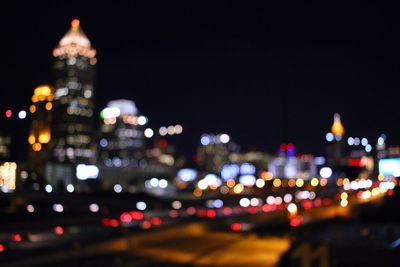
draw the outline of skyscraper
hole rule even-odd
[[[139,115],[135,104],[133,101],[122,99],[110,101],[107,106],[107,107],[102,110],[100,116],[102,120],[100,146],[101,148],[99,157],[106,166],[112,166],[119,167],[132,165],[134,166],[138,166],[140,162],[146,159],[145,151],[146,147],[145,145],[144,126],[147,122],[147,118],[145,116]]]
[[[93,115],[94,103],[93,99],[94,81],[96,58],[96,50],[92,48],[91,43],[80,27],[80,21],[77,19],[72,20],[70,29],[59,42],[58,46],[52,51],[55,58],[54,65],[54,88],[55,86],[52,132],[52,139],[53,161],[65,163],[91,163],[95,162],[96,148],[93,136],[94,132],[93,125]]]
[[[29,145],[30,143],[29,156],[29,166],[34,178],[38,177],[43,179],[45,175],[44,171],[46,162],[49,160],[50,156],[49,144],[51,139],[51,119],[53,106],[54,90],[50,85],[42,85],[35,88],[32,98],[32,102],[29,109],[31,114],[31,125],[28,140]]]
[[[345,131],[343,126],[341,122],[341,118],[339,114],[335,112],[334,116],[334,120],[331,129],[331,131],[327,133],[326,138],[327,141],[329,142],[328,147],[328,163],[332,166],[338,166],[343,165],[346,160],[345,158],[344,151],[344,135]]]

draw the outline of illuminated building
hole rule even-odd
[[[327,153],[328,151],[328,164],[331,166],[339,166],[344,165],[345,160],[344,155],[344,141],[343,139],[345,131],[343,125],[342,125],[340,116],[337,112],[334,115],[334,121],[331,128],[331,131],[326,134],[326,139],[328,142]]]
[[[200,140],[201,146],[198,147],[197,151],[196,162],[200,169],[209,172],[214,172],[216,173],[220,171],[223,165],[229,163],[229,156],[231,152],[239,150],[236,145],[230,141],[229,135],[225,134],[214,135],[212,134],[203,134]]]
[[[32,172],[33,178],[39,177],[44,178],[45,165],[49,158],[50,149],[49,144],[51,140],[51,122],[54,93],[54,89],[48,85],[42,85],[35,88],[31,101],[31,105],[29,109],[31,114],[31,125],[28,140],[30,146],[29,153],[29,167]]]
[[[319,157],[315,158],[311,155],[302,155],[296,158],[294,151],[294,146],[291,144],[284,144],[280,146],[280,147],[278,156],[270,160],[268,166],[268,171],[272,173],[274,178],[275,177],[291,179],[301,179],[308,180],[317,175],[317,171],[319,166],[326,162],[321,163],[321,158]]]
[[[58,162],[75,163],[94,163],[96,155],[96,147],[94,138],[93,119],[92,121],[94,104],[93,97],[93,89],[96,59],[96,50],[92,48],[91,44],[89,40],[81,29],[79,20],[75,19],[71,23],[71,28],[59,42],[58,46],[53,50],[54,62],[54,85],[55,89],[53,107],[52,139],[53,161]]]
[[[134,102],[129,100],[122,99],[109,102],[106,108],[102,109],[100,116],[102,121],[101,126],[101,135],[99,143],[100,147],[100,158],[106,166],[111,166],[120,167],[132,165],[138,166],[140,164],[144,164],[145,158],[146,148],[144,132],[144,127],[147,123],[147,118],[144,116],[138,115],[138,111]]]
[[[101,123],[99,141],[100,150],[98,163],[99,169],[99,180],[101,188],[105,190],[116,190],[120,192],[127,191],[134,192],[144,187],[144,183],[146,179],[157,177],[161,179],[170,179],[173,173],[173,166],[166,164],[161,163],[159,159],[171,160],[171,158],[165,158],[163,153],[156,148],[147,151],[146,144],[146,138],[150,138],[154,135],[145,135],[146,127],[148,121],[147,117],[140,115],[138,109],[133,101],[124,99],[119,99],[108,102],[107,107],[100,112]],[[175,162],[172,156],[172,165]]]
[[[2,192],[7,192],[14,191],[16,186],[16,174],[17,164],[14,162],[3,162],[5,163],[0,163],[0,188]]]
[[[10,158],[10,152],[11,138],[7,136],[0,133],[0,161],[4,161]]]

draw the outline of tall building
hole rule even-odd
[[[122,99],[118,100],[110,101],[107,106],[107,107],[102,110],[100,115],[102,122],[101,121],[100,154],[100,158],[103,164],[110,166],[120,167],[125,166],[137,166],[146,159],[146,148],[144,132],[144,127],[147,123],[147,119],[145,116],[139,115],[136,105],[133,101]]]
[[[221,170],[222,166],[229,163],[229,155],[237,149],[235,143],[231,142],[229,135],[225,134],[214,135],[212,134],[203,134],[200,140],[201,146],[197,147],[196,162],[200,169],[205,171],[217,173]]]
[[[10,151],[11,139],[10,137],[5,135],[0,132],[0,162],[8,160],[10,156]]]
[[[326,134],[326,139],[328,142],[327,155],[328,153],[328,164],[332,166],[337,166],[344,165],[345,160],[346,161],[344,153],[344,136],[345,130],[341,122],[341,118],[339,114],[335,112],[334,116],[334,120],[331,129],[331,131]]]
[[[52,139],[53,161],[61,163],[94,163],[96,154],[96,147],[94,138],[93,119],[93,115],[94,103],[93,99],[95,67],[96,61],[96,50],[92,48],[91,43],[82,30],[78,19],[72,20],[70,29],[59,42],[57,47],[53,50],[54,62],[54,88],[55,86],[52,132]]]
[[[49,145],[51,138],[51,122],[54,94],[54,89],[48,85],[42,85],[35,88],[31,101],[31,105],[29,109],[31,114],[31,125],[28,140],[29,145],[30,143],[29,156],[29,169],[31,170],[33,178],[44,178],[45,174],[45,164],[50,158],[50,149]]]

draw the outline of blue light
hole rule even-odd
[[[332,133],[328,132],[326,135],[326,139],[328,142],[332,142],[334,139],[334,135]]]
[[[396,176],[394,177],[400,176],[400,158],[386,158],[388,159],[383,159],[379,160],[379,172],[386,176]]]
[[[255,166],[251,164],[247,163],[243,163],[240,167],[240,173],[243,174],[255,174],[256,170]]]
[[[239,177],[239,182],[245,186],[253,186],[256,182],[256,177],[253,175],[243,175]]]
[[[221,177],[226,181],[230,179],[235,179],[239,173],[239,166],[236,164],[230,164],[228,165],[224,165],[221,171]]]
[[[207,135],[203,135],[202,134],[201,139],[200,141],[203,146],[205,146],[209,144],[210,144],[210,137]]]
[[[103,139],[100,140],[100,146],[102,147],[106,147],[108,145],[108,141],[107,140],[103,138]]]
[[[195,180],[197,176],[197,171],[193,169],[186,168],[184,169],[180,169],[177,173],[177,178],[185,182],[189,182]]]

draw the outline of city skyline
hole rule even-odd
[[[335,26],[332,21],[326,33],[318,26],[296,32],[288,26],[294,21],[293,9],[284,14],[280,8],[262,9],[277,12],[273,17],[259,14],[255,19],[247,20],[246,12],[256,7],[246,6],[243,11],[243,18],[237,20],[232,16],[225,22],[218,18],[217,10],[210,12],[211,18],[204,26],[199,19],[201,10],[191,11],[195,17],[182,16],[182,22],[188,22],[186,26],[173,19],[180,9],[165,14],[160,17],[154,16],[153,21],[138,14],[138,10],[148,8],[140,5],[135,8],[126,7],[137,16],[113,17],[95,19],[86,14],[87,5],[78,11],[67,6],[60,17],[49,16],[55,21],[51,24],[42,19],[33,19],[31,13],[20,17],[19,21],[11,20],[7,33],[19,28],[32,19],[31,29],[21,29],[28,40],[38,37],[28,54],[14,54],[20,43],[14,48],[6,46],[11,52],[6,55],[7,68],[5,82],[7,88],[14,86],[21,88],[16,95],[8,90],[2,91],[1,104],[3,113],[9,107],[14,110],[27,109],[29,97],[34,87],[45,82],[51,82],[51,51],[67,28],[70,20],[75,17],[79,17],[87,34],[99,52],[98,73],[95,87],[96,111],[101,110],[109,100],[123,98],[133,100],[150,119],[150,123],[156,126],[179,123],[185,127],[185,134],[175,142],[185,155],[192,155],[202,133],[209,132],[226,132],[246,150],[253,147],[273,153],[282,142],[293,142],[300,152],[324,153],[325,135],[331,125],[333,113],[341,113],[347,136],[367,136],[372,142],[382,133],[387,134],[389,143],[398,143],[399,130],[392,126],[398,117],[395,108],[395,98],[388,96],[382,109],[373,108],[381,90],[377,86],[379,79],[386,78],[383,83],[389,93],[397,87],[394,75],[386,70],[396,68],[394,60],[398,55],[394,52],[387,66],[372,64],[386,59],[378,57],[383,44],[376,40],[370,44],[374,57],[363,61],[368,64],[359,70],[342,64],[359,58],[369,45],[348,48],[361,50],[350,58],[334,58],[343,45],[339,35],[350,33],[351,29],[345,29],[345,21],[356,21],[372,12],[376,18],[383,18],[383,14],[370,8],[341,10],[345,20]],[[383,28],[385,37],[395,38],[390,29],[372,22],[371,33],[376,37]],[[319,52],[306,47],[312,36],[323,43]],[[363,31],[351,39],[358,44],[365,39],[369,25],[364,26]],[[291,58],[295,49],[301,49],[301,58],[310,53],[309,62]],[[289,18],[288,22],[280,26],[282,30],[288,30],[288,36],[273,27],[284,18]],[[265,35],[253,33],[267,25]],[[304,19],[305,15],[297,15],[303,18],[303,26],[309,25],[310,21]],[[227,10],[238,11],[238,6],[231,5]],[[167,25],[175,25],[174,31],[169,33]],[[377,76],[366,75],[369,67]],[[326,81],[321,81],[319,75],[328,75]],[[246,65],[250,60],[255,62],[253,66]],[[338,81],[332,80],[333,76],[339,76]],[[182,35],[191,26],[192,31]],[[283,41],[298,40],[291,44]],[[126,31],[134,25],[133,32]],[[322,63],[320,56],[328,61]],[[119,4],[111,9],[120,9]],[[190,6],[179,7],[190,10]],[[99,8],[101,15],[106,11]],[[163,18],[166,24],[159,24]],[[10,15],[18,10],[12,9]],[[49,4],[48,10],[54,8]],[[372,123],[365,127],[367,121]],[[331,100],[323,100],[329,96]],[[21,102],[23,95],[26,100]]]
[[[108,266],[217,266],[221,267],[360,266],[380,266],[383,258],[387,266],[397,266],[400,261],[400,221],[398,217],[400,198],[400,136],[398,102],[400,59],[400,18],[396,8],[365,4],[336,7],[328,3],[304,3],[286,4],[249,2],[198,2],[96,1],[46,1],[5,4],[0,21],[2,28],[2,88],[0,92],[0,266]]]

